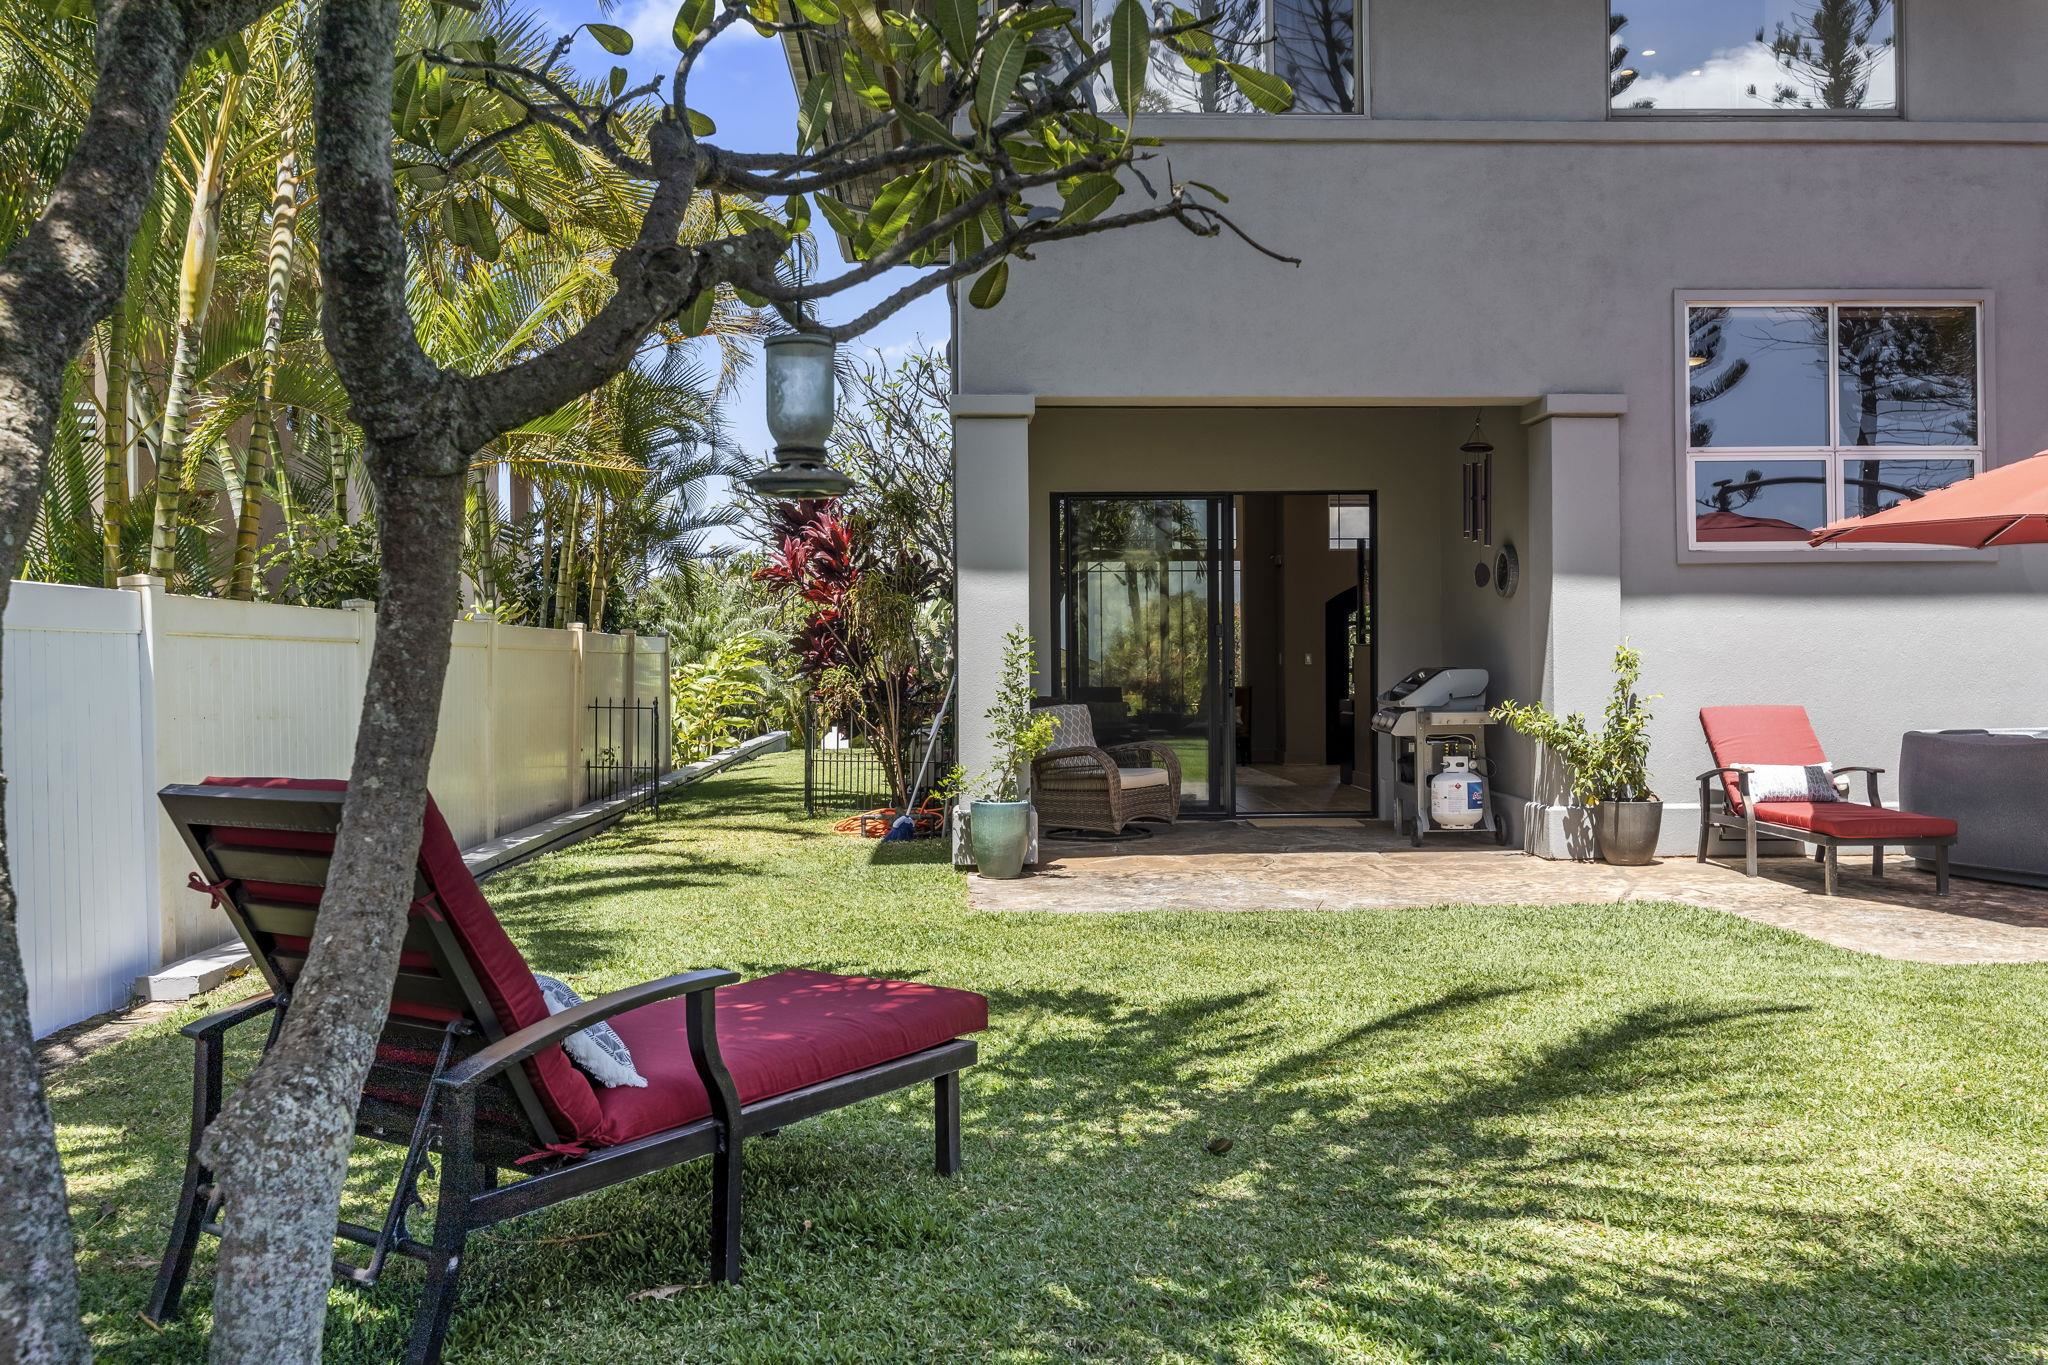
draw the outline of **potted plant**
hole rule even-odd
[[[1647,772],[1649,707],[1636,690],[1641,668],[1641,656],[1625,643],[1617,649],[1614,663],[1615,681],[1605,712],[1605,727],[1595,735],[1579,712],[1560,718],[1541,705],[1506,701],[1494,709],[1493,717],[1527,738],[1537,741],[1569,767],[1574,797],[1592,810],[1595,838],[1601,858],[1611,864],[1632,866],[1652,863],[1661,826],[1661,800],[1650,789]]]
[[[986,711],[996,755],[990,767],[969,785],[973,793],[968,816],[968,836],[976,865],[982,877],[1009,879],[1020,877],[1030,843],[1032,806],[1025,791],[1025,775],[1033,761],[1050,747],[1054,728],[1052,716],[1032,712],[1031,668],[1034,642],[1022,628],[1013,628],[1005,637],[1002,674],[994,704]]]

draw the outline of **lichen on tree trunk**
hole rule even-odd
[[[0,261],[0,611],[24,558],[54,433],[58,395],[67,364],[122,296],[130,250],[160,163],[180,82],[196,53],[275,6],[278,0],[128,0],[98,6],[98,81],[78,139],[37,220]],[[48,1104],[35,1061],[19,932],[19,906],[4,839],[0,841],[0,1193],[0,1361],[64,1362],[89,1360],[90,1348],[80,1319],[73,1236]]]
[[[233,1093],[206,1139],[209,1164],[217,1171],[227,1216],[215,1277],[213,1359],[222,1362],[317,1362],[326,1307],[334,1223],[352,1137],[354,1113],[388,1003],[405,931],[434,740],[455,615],[464,494],[462,475],[403,473],[416,459],[372,446],[369,455],[384,560],[378,619],[346,803],[316,933],[278,1041],[246,1084]]]

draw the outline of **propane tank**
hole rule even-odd
[[[1485,805],[1485,778],[1472,767],[1472,761],[1465,756],[1445,755],[1443,768],[1429,783],[1431,821],[1437,827],[1453,829],[1469,829],[1477,827],[1483,821]]]

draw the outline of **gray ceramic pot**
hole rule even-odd
[[[1663,814],[1661,801],[1601,801],[1593,809],[1596,842],[1602,859],[1610,865],[1639,866],[1654,863]]]
[[[969,825],[970,840],[977,868],[981,876],[994,879],[1013,879],[1021,876],[1029,843],[1032,805],[1029,801],[1011,802],[974,801],[971,806]]]

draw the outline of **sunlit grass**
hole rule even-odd
[[[747,1281],[731,1290],[703,1283],[708,1175],[700,1163],[479,1236],[448,1358],[511,1365],[659,1360],[2015,1361],[2048,1358],[2048,1255],[2043,1250],[2048,1068],[2040,1042],[2048,969],[1922,967],[1851,955],[1733,918],[1674,906],[1086,916],[973,913],[935,849],[858,843],[801,816],[798,760],[782,757],[714,780],[662,814],[504,877],[487,888],[534,963],[593,993],[689,966],[816,967],[917,977],[988,993],[995,1021],[965,1088],[966,1172],[949,1182],[930,1174],[928,1097],[907,1093],[813,1121],[748,1147]],[[203,1251],[187,1321],[160,1336],[138,1322],[178,1178],[190,1068],[176,1020],[150,1028],[55,1077],[96,1334],[104,1360],[202,1360],[211,1250]],[[401,1342],[420,1276],[408,1263],[371,1293],[334,1292],[329,1358],[384,1362]],[[356,1181],[356,1216],[373,1215],[382,1155]]]

